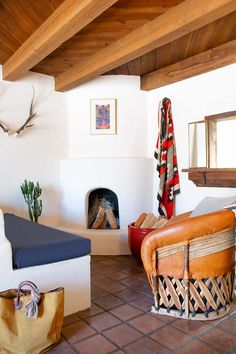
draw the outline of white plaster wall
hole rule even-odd
[[[94,157],[142,157],[146,156],[146,131],[147,125],[146,102],[146,92],[140,91],[140,78],[133,76],[102,76],[68,92],[69,116],[69,158]],[[100,98],[117,98],[117,135],[90,135],[90,99],[97,99]]]
[[[25,121],[29,114],[29,109],[32,96],[32,84],[35,90],[35,110],[38,114],[33,121],[34,127],[28,129],[20,136],[16,138],[7,137],[0,129],[0,164],[1,168],[0,179],[0,207],[5,211],[13,212],[21,216],[28,217],[27,209],[20,190],[20,185],[25,178],[37,182],[38,180],[43,189],[43,214],[40,219],[41,222],[53,225],[58,223],[60,207],[60,161],[67,157],[68,135],[67,125],[68,123],[66,95],[54,91],[54,85],[53,78],[45,75],[30,73],[25,77],[17,82],[0,81],[0,121],[5,123],[9,127],[14,130],[18,129]]]
[[[120,223],[120,227],[127,229],[127,225],[132,222],[144,211],[150,212],[152,209],[152,199],[153,163],[152,159],[142,158],[82,158],[80,159],[73,159],[62,161],[61,166],[62,200],[64,223],[69,222],[80,228],[87,228],[88,196],[91,191],[97,188],[107,188],[113,191],[118,196]]]
[[[188,123],[194,121],[202,120],[206,116],[223,112],[236,110],[236,86],[235,82],[236,72],[236,63],[229,66],[170,85],[148,92],[147,99],[147,157],[153,156],[153,152],[155,147],[158,127],[157,118],[158,105],[159,101],[165,97],[169,97],[172,102],[172,107],[177,148],[177,153],[180,177],[181,193],[176,198],[176,215],[192,209],[206,196],[225,196],[236,195],[236,189],[230,188],[208,188],[196,187],[192,182],[188,180],[188,174],[181,172],[182,168],[188,168]],[[157,212],[157,204],[156,197],[158,186],[158,180],[157,173],[154,174],[154,211]],[[231,150],[227,152],[233,156],[236,152]]]

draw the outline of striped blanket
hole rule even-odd
[[[159,206],[158,210],[160,215],[164,215],[168,218],[172,217],[174,213],[174,196],[180,192],[179,177],[177,163],[176,149],[174,137],[173,124],[171,106],[171,102],[169,98],[165,98],[160,102],[159,107],[158,117],[159,123],[159,133],[158,137],[155,151],[154,156],[157,160],[157,169],[160,178],[159,189],[157,198],[159,202]]]

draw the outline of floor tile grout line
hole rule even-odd
[[[78,339],[76,342],[72,343],[67,341],[73,349],[74,350],[76,350],[80,353],[80,350],[79,352],[78,349],[73,346],[75,344],[80,343],[87,340],[92,338],[98,335],[100,335],[106,339],[104,335],[102,334],[103,333],[96,330],[96,333],[94,333],[86,337]],[[114,345],[118,348],[115,350],[120,349],[117,345]],[[110,340],[108,341],[111,342],[113,344]]]
[[[134,329],[142,335],[143,336],[138,339],[140,339],[144,337],[148,337],[150,339],[149,337],[150,333],[148,334],[146,334],[142,332],[128,323],[127,322],[126,320],[122,320],[118,317],[114,315],[114,316],[121,322],[117,324],[108,328],[101,330],[96,329],[96,328],[89,323],[85,318],[84,322],[85,322],[93,329],[98,333],[102,335],[107,339],[110,341],[110,339],[104,336],[104,332],[115,328],[119,326],[123,323],[127,324],[129,326]],[[169,349],[166,347],[162,344],[152,338],[151,339],[153,340],[163,347],[167,349]],[[163,326],[160,328],[162,328],[168,325],[168,323],[163,322]],[[137,317],[138,317],[138,315],[129,319],[129,320],[134,319]],[[79,339],[78,342],[83,340],[84,339]],[[96,335],[94,334],[90,336],[89,337]],[[119,347],[119,349],[123,348],[124,347]],[[138,340],[136,340],[131,343],[133,343]],[[130,342],[129,344],[131,344]],[[116,345],[117,347],[117,344]]]
[[[145,291],[134,289],[137,291],[141,293],[141,295],[148,296],[152,298],[152,295],[148,294],[150,293],[143,292]],[[113,294],[117,291],[112,292],[106,289],[102,288],[101,289],[105,291],[106,291],[110,294]],[[119,284],[125,286],[126,288],[133,289],[132,287],[127,286],[123,284]],[[98,285],[93,283],[93,285],[98,286],[96,287],[100,287]],[[119,290],[121,291],[125,290],[123,289],[124,290]]]
[[[206,345],[211,349],[213,349],[220,353],[222,353],[222,351],[221,351],[215,347],[201,339],[201,335],[202,333],[198,335],[191,335],[192,339],[191,341],[182,345],[178,348],[177,352],[177,354],[179,350],[185,346],[189,345],[192,341],[197,340],[198,340]]]
[[[164,347],[164,348],[170,350],[162,344],[156,340],[153,340],[155,339],[149,337],[149,334],[146,334],[142,332],[136,328],[132,327],[130,324],[123,321],[125,323],[132,328],[139,332],[142,336],[135,340],[126,344],[125,346],[119,347],[119,349],[123,350],[123,349],[129,345],[130,345],[144,338],[148,338],[148,339],[152,340],[157,343],[161,346]],[[102,332],[105,338],[105,334],[104,332],[109,330],[111,328],[107,329]],[[106,337],[109,341],[110,339]],[[118,326],[121,324],[117,325]]]
[[[127,321],[133,320],[134,319],[141,315],[140,314],[136,316],[129,318],[131,319],[126,320],[122,320],[117,316],[113,314],[112,315],[122,322],[106,329],[99,331],[95,329],[97,331],[102,334],[104,333],[104,332],[119,326],[123,323],[127,324],[129,326],[139,332],[142,336],[143,337],[141,338],[146,337],[153,340],[160,345],[165,348],[169,350],[170,349],[166,347],[162,344],[156,340],[152,338],[149,338],[150,333],[148,334],[146,334],[142,332],[128,323]],[[163,326],[160,328],[164,328],[164,327],[169,325],[169,323],[163,322]],[[143,314],[147,313],[143,311]],[[95,328],[91,326],[93,329]],[[155,332],[156,330],[152,331]],[[89,322],[88,325],[90,325]],[[108,310],[107,312],[109,312]],[[139,339],[141,339],[140,337]],[[131,344],[130,342],[129,344]]]
[[[142,294],[144,293],[142,292],[139,290],[128,285],[126,285],[122,283],[119,282],[121,281],[114,281],[114,282],[119,284],[129,289],[127,290],[131,290],[130,289],[136,292],[138,292]],[[100,289],[105,290],[102,288],[98,285],[92,281],[91,280],[91,284],[97,287],[100,287]],[[151,289],[149,294],[146,294],[145,292],[145,295],[150,297],[152,298],[153,296],[151,292]],[[119,292],[125,291],[123,290],[125,289],[118,291]]]
[[[143,298],[144,296],[136,299],[135,299],[127,301],[122,299],[118,297],[117,298],[123,301],[123,304],[120,304],[110,308],[106,308],[104,307],[100,304],[96,303],[96,300],[93,300],[93,301],[96,305],[100,307],[106,311],[110,311],[115,309],[123,305],[127,304],[135,308],[140,310],[141,311],[146,312],[146,311],[139,308],[132,304],[132,301],[136,301],[135,300]]]
[[[132,287],[132,285],[130,286],[122,283],[122,281],[118,281],[118,283],[129,288],[130,289],[136,289],[134,290],[144,293],[142,291],[138,290],[137,289]],[[151,292],[151,288],[150,291],[150,293],[145,295],[149,295],[151,298],[153,296]]]
[[[126,346],[134,343],[138,341],[136,340],[138,340],[144,337],[144,335],[141,336],[143,337],[139,337],[139,338],[132,341],[126,344],[127,345],[120,346],[116,343],[114,342],[115,345],[118,346],[118,349],[123,350],[122,348],[124,348]],[[104,332],[102,333],[104,337],[108,340],[113,343],[112,339],[110,339],[107,335],[106,337],[105,331],[111,330],[109,329],[111,328],[104,330]]]
[[[181,332],[185,334],[186,334],[190,335],[194,337],[200,335],[201,335],[209,330],[213,328],[213,326],[211,325],[207,328],[202,330],[202,332],[200,332],[200,333],[196,335],[192,335],[188,333],[187,333],[183,330],[180,328],[176,327],[172,325],[174,322],[177,322],[175,321],[168,324],[172,327],[172,328],[177,329]],[[185,320],[187,321],[192,321],[190,320]],[[184,320],[186,319],[182,319]]]
[[[147,335],[147,337],[160,345],[166,349],[170,350],[168,351],[172,351],[175,349],[171,349],[166,346],[162,343],[160,343],[157,339],[150,337],[152,338],[148,337],[152,334],[148,334],[150,335]],[[188,342],[183,345],[189,344],[187,343],[191,342],[192,338],[188,341],[190,342]]]
[[[140,293],[140,297],[135,298],[130,300],[124,300],[124,298],[123,298],[118,295],[119,293],[130,289],[125,289],[127,290],[122,290],[117,293],[118,294],[113,294],[113,296],[114,296],[125,301],[130,301],[128,302],[133,301],[134,301],[138,299],[139,298],[144,297],[144,295]],[[106,296],[104,296],[100,298],[104,298],[109,295],[104,295]]]
[[[139,314],[129,318],[130,319],[124,320],[115,314],[111,312],[113,310],[120,307],[121,306],[128,304],[129,303],[125,302],[124,303],[123,305],[119,305],[116,307],[109,309],[105,309],[104,313],[105,312],[109,312],[108,313],[113,316],[117,319],[124,322],[125,321],[133,319],[139,316],[140,315],[142,314]],[[141,311],[143,312],[141,313],[145,313],[145,311],[143,310],[138,309]],[[99,305],[100,307],[102,306],[100,305]],[[137,309],[136,306],[135,308]]]
[[[101,335],[110,342],[115,345],[118,349],[123,350],[121,349],[125,346],[120,346],[116,343],[112,341],[109,337],[105,335],[105,331],[107,331],[113,329],[114,329],[122,324],[123,320],[122,322],[108,328],[101,330],[99,330],[94,327],[88,323],[89,326],[97,332],[89,337],[94,336],[97,334],[100,334]],[[83,340],[82,339],[78,341],[78,342]],[[145,336],[141,333],[143,337]],[[136,341],[135,339],[132,343]]]
[[[73,347],[73,344],[69,341],[68,341],[66,337],[62,334],[61,336],[66,342],[77,354],[81,354],[77,349]]]
[[[151,309],[149,312],[147,312],[148,310],[141,309],[140,307],[134,305],[132,302],[137,300],[145,298],[146,297],[142,295],[142,297],[136,299],[128,300],[130,301],[122,300],[124,303],[113,307],[108,309],[107,309],[100,304],[99,304],[95,301],[99,299],[94,299],[92,302],[92,304],[96,305],[98,307],[104,311],[102,312],[113,310],[123,305],[128,304],[133,307],[143,312],[143,314],[147,314],[154,315],[151,313]],[[74,314],[77,316],[78,320],[83,320],[88,318],[93,317],[100,314],[101,313],[96,313],[91,315],[87,317],[80,317],[78,313]],[[111,295],[116,296],[116,295],[111,294],[109,295],[105,295],[104,297],[98,298],[101,299]],[[140,314],[136,317],[141,316],[141,314]],[[68,324],[66,327],[71,324]],[[134,318],[131,318],[128,320],[132,319]],[[166,323],[165,321],[162,322]],[[120,299],[119,296],[118,299]],[[113,316],[113,313],[112,314]]]
[[[197,339],[201,342],[203,343],[212,349],[213,349],[219,352],[219,353],[226,354],[226,352],[222,352],[221,350],[216,348],[216,347],[205,341],[199,336]]]

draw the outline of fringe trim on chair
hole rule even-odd
[[[234,229],[228,229],[230,230],[225,230],[221,232],[213,234],[212,236],[208,235],[189,241],[189,260],[191,260],[202,257],[208,255],[216,253],[235,246],[235,233]],[[161,247],[163,248],[157,250],[157,255],[158,259],[164,258],[179,252],[184,252],[184,245],[181,241],[181,243],[177,243],[173,245],[169,246]]]

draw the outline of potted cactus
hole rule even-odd
[[[38,219],[42,212],[42,200],[40,199],[39,198],[42,192],[42,188],[40,188],[38,181],[36,185],[33,182],[25,180],[24,181],[21,186],[21,190],[24,197],[24,199],[28,206],[28,209],[30,220],[35,222],[38,223]]]

